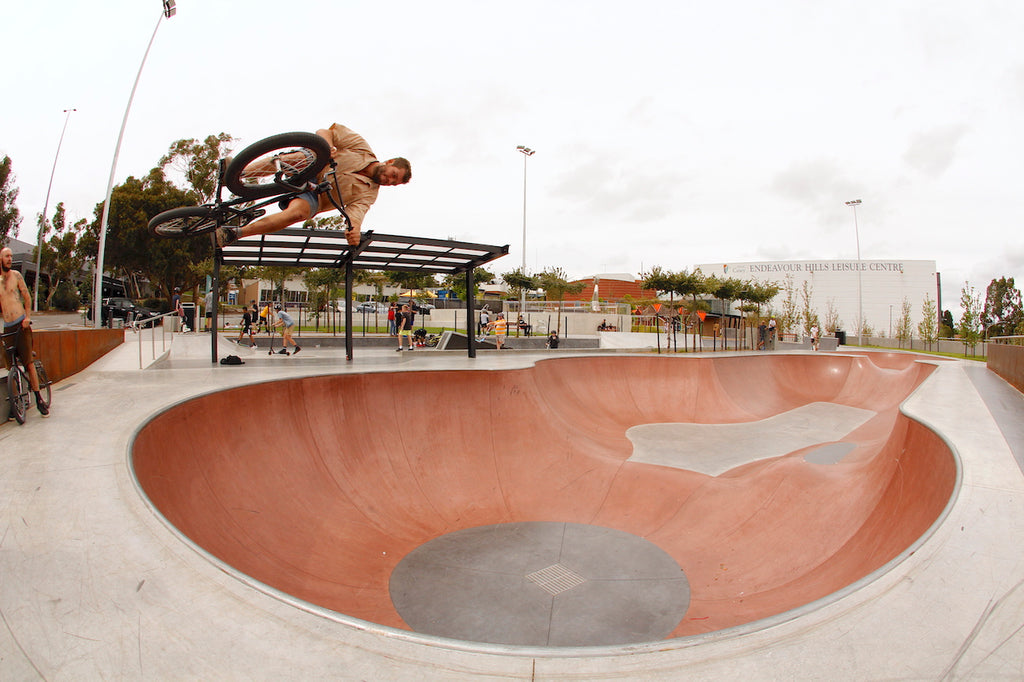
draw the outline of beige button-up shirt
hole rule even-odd
[[[360,230],[365,214],[376,200],[379,188],[377,183],[357,172],[378,159],[362,137],[345,126],[335,123],[328,129],[331,133],[336,151],[333,158],[337,164],[337,178],[343,204],[348,215],[353,229]],[[323,212],[335,209],[328,196],[320,195],[318,211]],[[329,167],[321,175],[321,181],[328,171]]]

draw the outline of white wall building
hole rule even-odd
[[[791,279],[795,292],[798,311],[803,309],[802,292],[806,281],[811,292],[810,305],[824,325],[829,304],[837,311],[840,322],[838,327],[846,332],[848,337],[857,336],[858,291],[862,291],[863,318],[878,336],[894,336],[901,315],[904,298],[910,303],[913,333],[916,338],[926,296],[932,300],[937,315],[941,310],[939,296],[939,277],[934,260],[865,260],[813,260],[711,263],[696,265],[704,274],[763,282],[774,282],[781,287],[780,294],[768,305],[777,313],[783,309],[787,283]]]

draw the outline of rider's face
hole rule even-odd
[[[379,164],[374,171],[374,181],[383,186],[391,186],[404,184],[405,180],[405,171],[393,165],[389,162]]]

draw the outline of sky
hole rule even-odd
[[[236,150],[269,135],[342,123],[362,134],[381,159],[404,155],[413,165],[413,180],[406,186],[382,188],[363,228],[389,233],[510,245],[510,254],[488,267],[499,274],[522,266],[525,197],[527,271],[560,267],[573,279],[604,273],[691,269],[698,263],[856,258],[858,238],[862,259],[935,260],[943,280],[943,307],[956,310],[965,281],[982,294],[992,278],[1011,276],[1024,286],[1024,39],[1024,2],[794,0],[717,2],[568,0],[542,2],[293,0],[179,0],[175,17],[161,20],[161,0],[48,1],[5,5],[0,39],[9,57],[0,110],[0,154],[11,156],[23,222],[19,238],[32,243],[53,172],[50,211],[61,200],[72,219],[88,217],[104,198],[122,118],[147,45],[157,30],[127,122],[114,179],[146,175],[175,140],[225,132],[237,138]],[[520,144],[537,150],[529,159],[515,150]],[[844,202],[860,198],[856,219]]]

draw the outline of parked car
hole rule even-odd
[[[107,326],[111,317],[124,320],[127,325],[129,318],[134,321],[159,314],[134,303],[131,299],[124,297],[111,297],[102,299],[101,308],[101,324]],[[87,318],[92,321],[93,311],[91,305],[87,312]]]
[[[408,299],[399,301],[400,306],[401,305],[409,304],[414,313],[424,315],[429,315],[431,311],[437,307],[430,303],[413,299]]]
[[[355,309],[356,312],[370,314],[377,313],[387,315],[388,307],[386,304],[369,301],[358,303]]]

